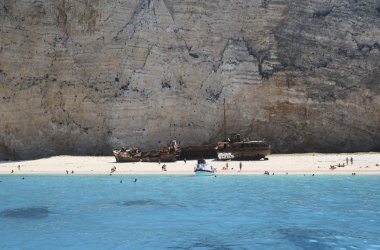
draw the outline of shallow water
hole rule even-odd
[[[248,176],[124,176],[78,175],[46,176],[30,175],[25,177],[17,175],[0,176],[0,249],[257,249],[380,249],[380,176],[374,176]]]

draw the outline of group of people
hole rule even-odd
[[[353,164],[353,159],[351,156],[350,159],[347,157],[346,158],[346,164],[344,163],[340,164],[342,163],[338,163],[338,164],[337,166],[333,165],[330,165],[330,169],[334,170],[335,169],[337,168],[335,167],[345,167],[346,165],[348,166],[350,162],[352,166]]]
[[[269,171],[264,171],[264,175],[270,175]],[[272,175],[276,174],[274,173],[273,171]],[[287,172],[286,174],[288,174]]]
[[[66,170],[66,174],[69,174],[69,172],[70,171]],[[74,174],[74,170],[73,171],[72,169],[71,174]]]
[[[224,170],[229,170],[229,166],[227,161],[226,165],[221,169]],[[239,171],[242,171],[242,162],[240,162],[239,165]],[[233,169],[234,168],[230,169],[233,170]]]
[[[350,160],[351,165],[353,165],[353,159],[351,156],[350,159],[347,157],[346,158],[346,163],[348,166]]]
[[[20,167],[21,168],[19,164],[17,168],[18,168],[18,171],[20,171]],[[12,168],[11,173],[14,173],[14,170]]]

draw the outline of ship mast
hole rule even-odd
[[[226,122],[226,106],[225,97],[224,100],[224,141],[227,141],[227,137]]]

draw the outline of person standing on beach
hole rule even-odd
[[[350,164],[349,163],[349,159],[350,158],[346,157],[346,165]]]
[[[353,158],[352,157],[350,158],[351,164],[352,166],[353,164]]]
[[[239,165],[240,173],[242,170],[242,162],[240,162]]]

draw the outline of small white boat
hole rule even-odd
[[[216,169],[211,166],[208,165],[204,159],[199,159],[196,166],[194,169],[195,174],[198,175],[214,175],[216,171]]]

